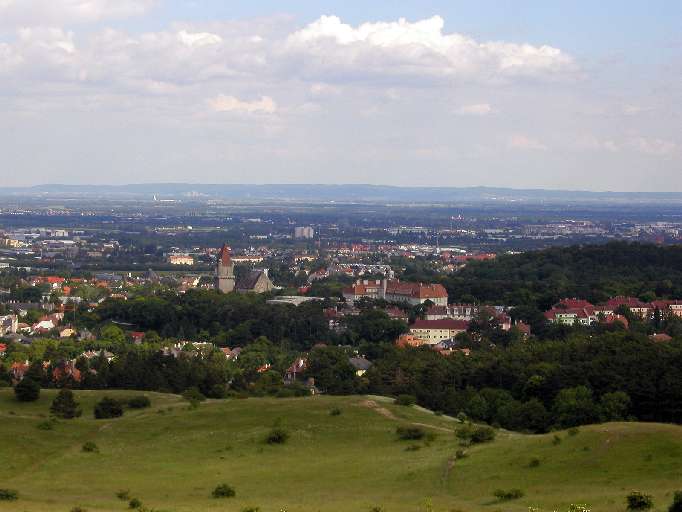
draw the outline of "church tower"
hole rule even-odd
[[[224,244],[219,253],[216,269],[215,284],[215,288],[224,293],[229,293],[234,291],[235,286],[234,265],[231,259],[231,252],[227,244]]]

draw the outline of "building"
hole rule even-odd
[[[194,259],[192,256],[185,254],[168,254],[168,263],[175,265],[194,265]]]
[[[0,316],[0,336],[3,336],[11,334],[16,334],[18,327],[18,315],[6,315],[4,316]]]
[[[429,345],[434,345],[444,340],[452,338],[461,333],[466,332],[469,326],[469,322],[461,320],[447,319],[442,319],[438,320],[417,320],[411,325],[409,331],[413,336],[422,340]]]
[[[265,293],[273,290],[275,287],[274,283],[269,278],[267,269],[263,270],[255,269],[249,271],[238,279],[235,286],[235,291],[242,293],[246,293],[250,292],[255,293]]]
[[[385,279],[381,280],[359,280],[353,285],[343,289],[343,295],[347,302],[353,303],[354,301],[364,297],[372,299],[383,299],[392,302],[404,302],[414,305],[422,304],[429,301],[438,306],[447,306],[448,296],[446,289],[441,284],[430,284],[403,282],[398,280]]]
[[[314,229],[309,226],[302,226],[300,227],[294,227],[294,238],[299,239],[314,239]]]
[[[224,293],[230,293],[234,291],[235,287],[234,264],[231,259],[231,251],[227,244],[224,244],[219,252],[217,260],[215,280],[214,287]]]

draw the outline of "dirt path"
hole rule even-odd
[[[402,421],[393,412],[386,408],[381,406],[374,400],[367,399],[360,402],[358,405],[371,409],[390,420],[397,421]],[[418,422],[408,422],[412,425],[418,426],[449,433],[453,433],[454,430],[426,423]]]

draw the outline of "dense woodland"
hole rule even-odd
[[[124,388],[181,392],[194,387],[207,396],[220,397],[231,394],[272,394],[282,396],[305,392],[303,382],[312,376],[319,391],[333,394],[366,393],[413,396],[420,405],[449,414],[460,415],[511,429],[537,432],[606,420],[633,419],[682,423],[682,321],[676,318],[642,321],[631,315],[629,331],[620,324],[585,327],[547,326],[540,312],[564,295],[582,297],[598,302],[616,294],[631,294],[647,300],[682,296],[682,247],[616,244],[601,246],[575,247],[499,257],[498,261],[472,264],[453,276],[441,278],[448,288],[453,302],[472,300],[513,305],[512,316],[530,320],[534,335],[524,339],[517,330],[505,331],[484,315],[472,322],[469,332],[458,335],[459,346],[473,349],[469,357],[458,353],[446,357],[428,348],[397,349],[393,342],[408,326],[390,318],[373,301],[362,301],[360,315],[346,317],[339,332],[331,330],[324,309],[339,304],[334,298],[294,306],[266,304],[267,296],[194,290],[182,295],[161,291],[141,293],[127,301],[109,299],[91,313],[82,307],[74,316],[75,324],[97,333],[97,341],[35,339],[31,345],[10,344],[0,366],[0,382],[9,383],[9,363],[29,358],[33,363],[28,376],[46,386],[67,385],[94,388]],[[66,380],[55,382],[51,372],[66,360],[76,358],[86,349],[106,349],[117,355],[110,363],[101,357],[76,362],[84,377],[80,384]],[[222,352],[185,347],[187,358],[161,354],[161,348],[185,339],[210,342],[219,347],[243,347],[238,361],[227,361]],[[309,367],[296,386],[284,386],[282,376],[294,359],[306,355]],[[359,353],[374,363],[367,373],[358,378],[348,358]],[[125,331],[146,331],[145,343],[134,346]],[[673,340],[655,344],[648,336],[654,332],[668,332]],[[410,317],[420,316],[424,308],[408,308]],[[52,360],[52,368],[42,368],[43,360]],[[421,271],[415,267],[406,270],[413,273]]]

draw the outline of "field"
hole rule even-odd
[[[401,407],[379,397],[315,397],[291,399],[257,398],[205,402],[193,409],[179,396],[150,393],[151,409],[128,410],[122,419],[93,420],[93,403],[104,395],[131,397],[135,392],[76,391],[85,412],[80,419],[59,421],[51,431],[37,427],[46,420],[55,391],[43,391],[39,401],[27,404],[16,402],[11,389],[0,389],[0,487],[18,490],[19,501],[0,501],[0,511],[71,511],[76,505],[87,511],[128,511],[128,503],[117,498],[116,491],[125,490],[155,511],[241,511],[248,507],[260,507],[260,512],[368,512],[375,506],[386,512],[525,511],[531,506],[564,512],[571,503],[588,503],[593,511],[624,511],[624,496],[634,488],[653,495],[657,510],[666,510],[674,491],[682,488],[682,427],[657,424],[615,423],[581,428],[578,432],[536,436],[499,432],[496,441],[467,449],[467,457],[453,460],[459,447],[453,432],[458,422],[414,407]],[[418,424],[432,435],[422,441],[398,441],[395,428],[406,424]],[[270,446],[263,439],[276,424],[291,433],[288,443]],[[502,503],[492,495],[496,489],[523,489],[524,497]],[[213,499],[210,492],[221,482],[235,487],[236,498]],[[99,452],[83,452],[82,445],[88,441],[96,443]],[[330,415],[331,408],[340,408],[341,415]]]

